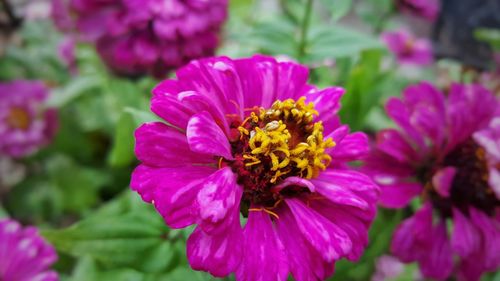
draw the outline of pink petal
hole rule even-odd
[[[279,62],[278,67],[276,91],[277,94],[276,99],[281,100],[285,100],[291,98],[296,100],[302,96],[305,96],[308,91],[310,87],[306,84],[309,77],[309,70],[306,66],[292,62]],[[255,58],[259,56],[254,56]]]
[[[193,109],[188,106],[177,99],[178,93],[182,91],[176,80],[164,80],[152,90],[153,96],[151,102],[151,110],[157,115],[169,123],[181,129],[185,130],[190,117],[196,113]]]
[[[303,236],[316,250],[326,262],[331,262],[336,260],[349,254],[352,248],[352,242],[349,237],[342,229],[313,210],[297,199],[286,199],[286,202],[297,222],[297,224]]]
[[[287,256],[283,245],[274,228],[269,215],[264,212],[253,212],[252,210],[249,214],[247,223],[244,230],[244,242],[243,246],[245,250],[241,264],[236,273],[236,279],[240,281],[251,281],[255,280],[268,281],[280,280],[284,281],[287,280],[288,270]]]
[[[337,118],[337,113],[340,109],[340,98],[345,94],[345,89],[338,87],[331,87],[321,90],[311,90],[306,96],[306,103],[313,102],[317,111],[318,111],[319,115],[316,119],[322,121],[326,131],[328,132],[334,129],[337,123],[336,116]]]
[[[402,208],[408,205],[412,199],[421,194],[423,187],[421,184],[417,183],[397,182],[397,183],[386,185],[381,185],[380,204],[387,208]]]
[[[321,176],[316,179],[312,181],[318,193],[326,197],[330,201],[334,203],[344,205],[356,207],[363,210],[368,210],[371,206],[363,198],[359,196],[348,188],[334,183],[329,178],[324,176]]]
[[[401,162],[411,162],[415,161],[419,158],[415,150],[401,134],[398,130],[392,129],[381,130],[377,135],[377,149],[391,156],[397,160]]]
[[[348,206],[331,204],[328,200],[318,200],[309,200],[310,207],[336,225],[343,229],[353,242],[352,251],[347,255],[347,259],[354,261],[359,259],[368,243],[368,228],[375,216],[375,212],[361,210],[357,208]]]
[[[311,247],[309,243],[302,235],[298,235],[300,232],[296,220],[288,208],[279,213],[280,219],[276,220],[276,229],[283,244],[288,258],[289,268],[295,280],[324,280],[333,273],[334,267],[334,262],[325,262],[316,250]]]
[[[461,257],[465,258],[475,251],[479,250],[480,244],[480,237],[478,232],[476,228],[468,218],[464,216],[460,210],[453,208],[453,231],[451,237],[451,245],[454,251],[458,253]]]
[[[151,123],[145,123],[135,131],[136,142],[135,149],[135,153],[139,160],[150,166],[169,167],[178,167],[180,163],[190,164],[191,163],[216,163],[210,156],[200,155],[199,153],[191,151],[188,144],[186,136],[174,128],[159,122],[153,122]]]
[[[357,132],[350,134],[346,135],[340,142],[336,143],[336,146],[332,148],[329,152],[333,159],[333,161],[341,161],[343,162],[359,160],[368,154],[369,150],[368,139],[365,133]]]
[[[404,262],[413,262],[419,259],[423,255],[427,255],[430,244],[434,238],[432,236],[432,208],[429,202],[427,203],[411,217],[405,220],[398,226],[393,235],[393,238],[391,242],[391,253],[400,259]]]
[[[211,115],[205,111],[192,116],[188,123],[186,134],[189,145],[192,151],[201,153],[202,154],[209,154],[215,156],[221,156],[229,160],[233,159],[231,151],[231,147],[227,138],[219,126],[215,122]]]
[[[493,270],[497,269],[500,265],[500,220],[490,217],[481,211],[474,208],[470,208],[470,218],[472,222],[478,229],[482,237],[482,248],[480,252],[484,257],[485,261],[484,266],[485,270]]]
[[[239,224],[234,224],[234,226],[223,233],[215,235],[211,235],[207,234],[198,226],[187,240],[187,255],[189,263],[194,270],[199,270],[206,271],[217,277],[225,277],[236,270],[240,263],[242,255],[242,231]]]
[[[432,183],[436,191],[442,196],[446,198],[450,196],[450,191],[456,172],[456,168],[452,167],[446,167],[437,171],[432,178]]]
[[[215,168],[204,166],[186,166],[174,168],[161,168],[149,167],[145,165],[139,165],[133,172],[130,186],[132,190],[137,191],[142,197],[144,201],[153,203],[158,211],[163,217],[168,225],[174,228],[183,228],[196,222],[197,214],[196,196],[204,181],[210,174],[214,172]]]
[[[473,137],[476,142],[484,148],[489,156],[493,158],[496,162],[500,162],[500,117],[497,117],[490,122],[490,126],[486,129],[474,133]]]
[[[233,61],[226,57],[217,57],[213,58],[203,59],[199,61],[193,61],[177,71],[177,75],[179,82],[185,90],[190,90],[204,96],[216,106],[218,111],[228,114],[235,114],[243,118],[243,95],[239,76],[236,72],[235,66]]]
[[[453,270],[453,253],[451,249],[450,241],[448,239],[445,222],[441,222],[440,224],[433,228],[430,238],[432,243],[428,252],[424,255],[420,261],[420,266],[423,276],[437,279],[438,280],[446,280],[451,274]]]
[[[303,178],[297,177],[293,176],[295,177],[289,177],[284,180],[279,184],[275,186],[271,187],[273,191],[278,192],[289,186],[299,186],[307,188],[309,191],[314,192],[315,190],[315,186],[310,182],[312,181]]]
[[[425,146],[424,140],[420,132],[416,130],[414,126],[410,123],[410,113],[408,109],[404,103],[400,99],[394,98],[390,98],[386,104],[386,111],[389,116],[411,139],[418,147],[423,149]]]
[[[239,220],[239,216],[240,202],[243,190],[236,182],[237,178],[236,174],[233,173],[230,167],[225,167],[212,174],[211,176],[207,178],[197,196],[197,202],[199,206],[199,213],[201,221],[199,224],[203,231],[209,234],[219,233],[225,230],[234,223],[234,219]]]
[[[317,178],[311,181],[315,186],[322,185],[325,191],[329,188],[324,184],[335,186],[335,190],[342,192],[341,189],[348,191],[354,195],[362,199],[368,203],[368,205],[362,204],[358,207],[366,206],[373,206],[378,199],[379,193],[379,188],[371,179],[371,178],[364,174],[356,171],[351,170],[331,169],[327,169],[320,174]],[[342,201],[347,198],[338,199]]]

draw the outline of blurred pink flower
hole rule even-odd
[[[378,133],[375,148],[366,160],[363,170],[370,175],[382,188],[380,204],[389,208],[402,208],[408,206],[413,199],[419,197],[424,201],[421,208],[411,217],[403,221],[395,231],[391,247],[392,253],[404,262],[418,262],[423,276],[445,281],[456,269],[459,280],[470,281],[478,280],[484,272],[499,269],[500,262],[500,113],[498,100],[486,89],[479,85],[452,84],[446,96],[432,85],[425,82],[405,88],[402,98],[391,98],[386,105],[387,113],[401,129],[385,129]]]
[[[169,1],[159,0],[53,0],[53,17],[56,24],[61,30],[69,30],[76,29],[81,38],[95,43],[98,51],[104,61],[112,70],[121,75],[134,76],[148,73],[160,78],[164,76],[167,72],[185,64],[192,59],[213,55],[219,42],[219,32],[227,16],[228,0],[173,0]]]
[[[43,83],[39,81],[17,80],[12,82],[0,83],[0,153],[15,157],[21,157],[29,155],[33,153],[50,142],[56,131],[58,122],[55,109],[46,108],[45,103],[48,97],[49,91]]]
[[[8,219],[0,219],[0,280],[7,281],[55,281],[59,280],[57,273],[48,269],[57,259],[57,255],[53,247],[43,240],[35,227],[29,227],[23,228],[18,222]]]
[[[395,55],[398,62],[402,64],[427,65],[433,62],[432,44],[429,40],[421,38],[422,39],[416,39],[409,31],[402,29],[402,30],[386,32],[382,33],[382,38],[391,52]]]

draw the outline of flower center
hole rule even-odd
[[[306,104],[304,96],[296,101],[290,99],[275,102],[270,109],[256,108],[251,113],[241,124],[233,124],[231,127],[239,132],[239,136],[231,142],[235,161],[226,161],[238,175],[238,181],[244,188],[243,203],[246,203],[247,209],[251,204],[269,208],[275,207],[286,196],[295,196],[308,191],[304,188],[296,186],[286,188],[286,193],[274,187],[288,177],[294,176],[309,179],[316,177],[330,164],[331,157],[324,151],[336,145],[331,138],[324,139],[322,122],[313,122],[313,117],[319,113],[314,109],[313,103]]]
[[[12,128],[17,129],[26,130],[29,128],[30,122],[30,117],[29,113],[25,110],[21,108],[17,107],[12,107],[14,108],[11,108],[6,118],[7,125]]]
[[[439,209],[443,216],[452,216],[452,208],[459,208],[463,213],[468,214],[469,207],[472,206],[490,215],[493,215],[495,208],[500,206],[500,200],[498,200],[488,182],[489,176],[489,171],[484,149],[470,139],[449,153],[443,161],[442,166],[451,166],[457,168],[450,190],[450,196],[447,198],[440,196],[435,190],[430,180],[426,183],[426,191],[435,208]]]

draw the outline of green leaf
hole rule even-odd
[[[99,280],[97,274],[98,276],[98,272],[97,267],[94,260],[89,256],[84,256],[78,260],[78,262],[73,270],[73,272],[70,280],[73,281]]]
[[[381,50],[370,50],[362,53],[360,60],[352,69],[346,84],[346,93],[342,100],[342,108],[340,114],[343,122],[348,123],[353,130],[358,130],[363,129],[364,122],[371,109],[379,104],[379,100],[382,95],[380,88],[385,79],[389,78],[388,74],[381,73],[380,69],[380,65],[383,54]]]
[[[129,267],[139,270],[161,270],[167,267],[169,264],[164,264],[153,266],[147,264],[149,255],[153,257],[158,249],[165,251],[164,243],[170,243],[165,240],[168,230],[159,216],[151,216],[151,214],[138,213],[136,214],[127,214],[119,216],[101,217],[93,217],[82,221],[66,229],[60,230],[44,231],[43,235],[55,246],[57,250],[76,257],[88,255],[107,268],[124,267]]]
[[[500,51],[500,29],[482,28],[478,29],[474,31],[474,36],[479,40],[487,43],[491,45],[491,47],[498,51]]]
[[[0,203],[0,218],[4,218],[9,217],[6,211]]]
[[[160,215],[156,213],[152,205],[142,202],[139,195],[128,190],[99,209],[87,218],[66,229],[44,231],[43,235],[55,246],[58,251],[74,257],[88,256],[97,262],[100,271],[107,271],[122,268],[128,268],[138,272],[149,273],[167,273],[181,263],[186,264],[185,255],[185,237],[181,231],[170,231]]]
[[[116,126],[115,131],[115,135],[113,141],[113,145],[110,153],[108,158],[108,162],[111,166],[116,167],[123,167],[129,165],[133,161],[134,157],[134,131],[137,126],[136,125],[133,118],[129,112],[123,112]]]
[[[98,77],[92,76],[76,76],[67,84],[63,87],[59,89],[53,90],[47,103],[50,107],[60,107],[64,106],[73,101],[82,95],[88,93],[93,90],[99,87],[100,81]]]
[[[374,38],[370,35],[361,33],[357,31],[338,26],[331,26],[322,25],[311,28],[310,43],[307,52],[307,60],[311,62],[322,61],[326,59],[348,57],[357,56],[362,51],[370,49],[381,49],[382,45],[378,39]]]
[[[56,196],[59,196],[62,209],[72,212],[79,212],[87,209],[94,205],[98,200],[98,192],[100,188],[110,180],[109,176],[103,171],[78,165],[70,158],[63,155],[58,155],[51,158],[45,163],[47,171],[55,192]]]
[[[323,5],[328,9],[331,11],[332,16],[332,20],[336,21],[338,20],[347,14],[350,10],[352,6],[353,2],[352,0],[322,0]]]
[[[124,110],[125,112],[130,114],[133,119],[135,123],[136,128],[137,127],[145,123],[152,122],[160,122],[167,123],[167,122],[149,111],[146,111],[130,107],[126,107]]]

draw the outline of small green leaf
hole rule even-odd
[[[361,33],[357,31],[337,26],[322,25],[311,28],[308,50],[307,51],[308,56],[307,59],[311,62],[322,61],[326,59],[348,57],[358,56],[360,52],[370,49],[381,49],[382,45],[378,39],[374,38],[370,35]]]
[[[78,76],[74,78],[67,84],[64,87],[54,90],[51,94],[47,104],[52,107],[60,107],[64,106],[73,101],[84,94],[88,93],[92,90],[98,88],[100,81],[98,77],[92,76]]]
[[[352,0],[322,0],[322,2],[325,7],[331,11],[332,16],[332,20],[336,21],[346,15],[350,10],[352,6],[353,2]]]
[[[142,125],[143,123],[159,121],[160,122],[166,122],[152,113],[148,111],[145,111],[130,107],[126,107],[124,112],[130,113],[133,118],[135,122],[135,125],[138,126]]]
[[[116,167],[121,167],[129,165],[133,161],[134,157],[134,136],[133,134],[136,127],[134,120],[130,113],[126,112],[123,112],[117,124],[116,125],[112,148],[108,158],[108,162],[111,166]]]
[[[80,258],[77,263],[73,271],[72,275],[70,279],[72,281],[81,281],[94,280],[98,280],[97,276],[98,275],[97,268],[97,267],[94,260],[89,256],[85,256],[81,258]]]

